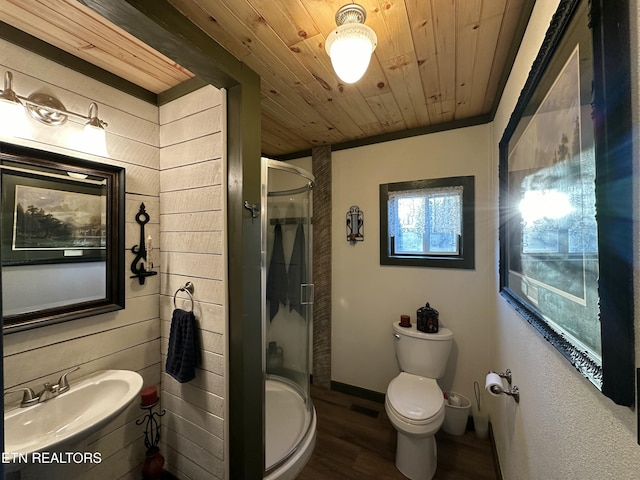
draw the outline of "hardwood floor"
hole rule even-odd
[[[396,433],[386,415],[383,404],[312,386],[312,397],[318,418],[316,446],[310,460],[297,479],[303,480],[407,480],[395,467]],[[473,431],[467,431],[464,435],[456,436],[441,431],[436,434],[438,450],[438,466],[434,480],[498,480],[494,463],[490,441],[478,439]]]

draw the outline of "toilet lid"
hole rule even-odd
[[[438,414],[443,407],[444,403],[443,393],[435,379],[426,378],[402,372],[390,382],[387,391],[388,400],[396,412],[404,417],[414,421],[426,420]]]

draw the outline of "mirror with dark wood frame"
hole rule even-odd
[[[0,142],[0,256],[2,267],[2,305],[3,333],[9,333],[112,311],[124,308],[124,247],[125,169],[117,166],[107,165],[56,153]]]

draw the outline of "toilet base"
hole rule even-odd
[[[395,466],[405,476],[411,480],[430,480],[434,477],[437,466],[437,449],[435,435],[424,437],[409,436],[399,432],[397,434],[397,444]]]

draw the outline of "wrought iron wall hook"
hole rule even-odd
[[[145,278],[149,276],[157,275],[157,272],[150,269],[147,270],[144,263],[147,259],[147,252],[145,244],[145,225],[149,222],[150,217],[146,210],[144,203],[141,203],[139,210],[135,217],[136,222],[140,225],[140,239],[139,244],[132,247],[131,250],[136,256],[131,264],[131,270],[134,275],[130,276],[130,278],[138,278],[140,285],[145,284]]]

